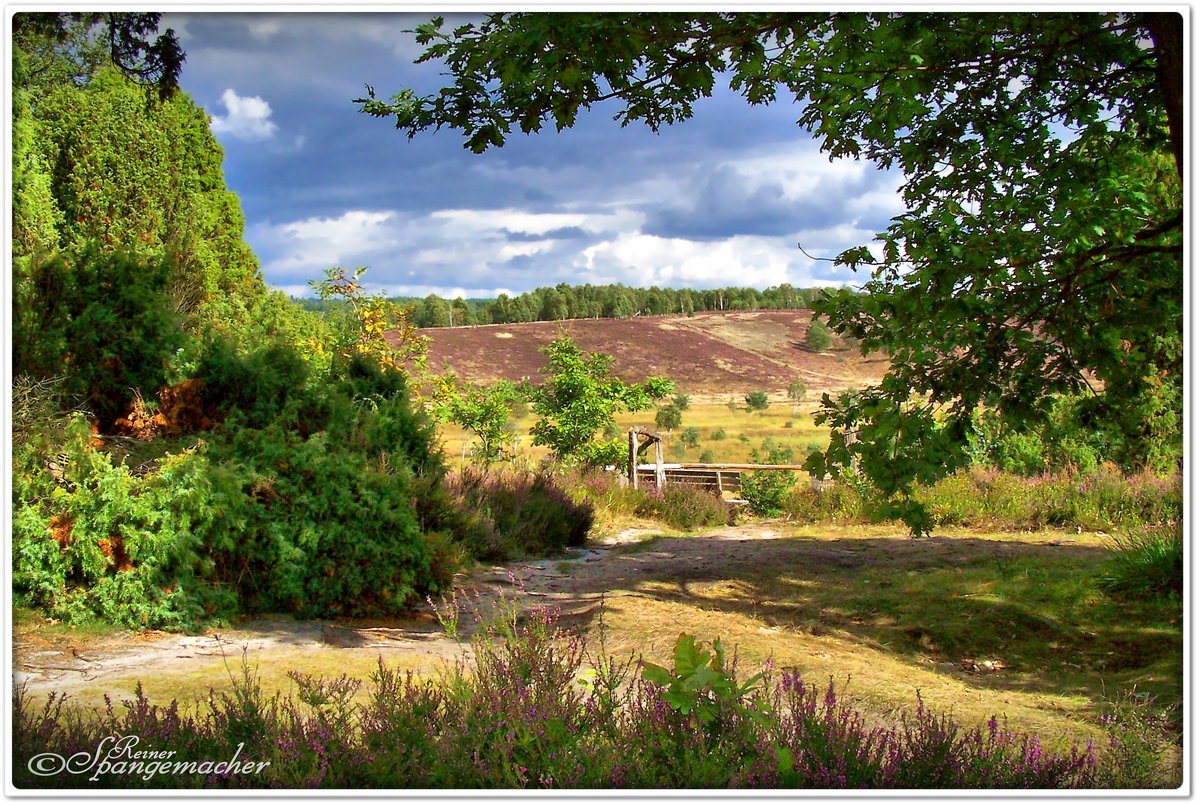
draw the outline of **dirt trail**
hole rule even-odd
[[[14,679],[31,693],[67,691],[83,701],[99,702],[107,692],[117,700],[130,695],[139,679],[156,701],[172,697],[187,699],[212,687],[228,686],[244,658],[257,667],[265,686],[287,689],[286,671],[367,677],[380,658],[389,665],[427,673],[463,657],[474,623],[469,610],[459,617],[459,640],[448,638],[432,611],[427,608],[406,619],[355,619],[327,621],[298,621],[284,618],[255,620],[197,635],[115,633],[95,638],[36,627],[16,630],[13,641]],[[502,595],[524,612],[539,605],[556,607],[567,626],[586,626],[595,616],[603,600],[641,601],[663,586],[686,593],[688,587],[746,575],[771,574],[773,569],[801,565],[848,569],[878,561],[920,565],[951,560],[968,549],[952,538],[935,538],[915,543],[894,532],[869,538],[794,540],[769,524],[726,528],[688,537],[661,537],[637,546],[661,532],[633,528],[555,558],[477,569],[456,582],[459,598],[486,614]],[[996,555],[1022,550],[1020,542],[984,541]],[[1087,550],[1059,545],[1059,551]]]
[[[16,628],[13,640],[14,680],[32,693],[62,691],[85,695],[110,692],[116,697],[131,695],[133,683],[141,679],[149,692],[163,683],[170,694],[210,676],[216,685],[240,666],[243,657],[270,675],[291,668],[311,668],[331,674],[367,671],[381,658],[390,665],[429,670],[465,655],[465,642],[474,626],[469,613],[462,614],[459,641],[448,638],[432,611],[425,607],[410,618],[315,620],[272,618],[249,620],[229,629],[210,629],[199,635],[181,635],[155,631],[144,633],[120,632],[99,637],[33,628]],[[613,549],[658,533],[642,529],[631,529],[555,558],[481,568],[459,578],[456,585],[462,602],[470,601],[481,612],[488,612],[502,594],[524,611],[543,603],[558,606],[567,623],[589,615],[610,586],[632,583],[631,573],[648,562],[660,564],[671,555],[657,552],[626,559]],[[701,556],[685,560],[702,572],[709,565]]]

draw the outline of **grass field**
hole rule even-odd
[[[762,450],[764,440],[769,439],[778,447],[792,450],[794,463],[801,464],[810,450],[825,449],[830,435],[827,428],[816,426],[813,421],[814,403],[806,402],[793,411],[791,404],[777,394],[772,396],[769,408],[761,412],[747,412],[742,397],[711,395],[701,402],[692,402],[684,413],[681,426],[673,431],[665,449],[666,460],[673,462],[699,462],[706,452],[711,452],[711,462],[741,463],[750,461],[752,450]],[[448,462],[455,468],[470,460],[470,436],[457,426],[442,424],[440,428]],[[529,430],[536,418],[530,414],[516,422],[514,435],[517,440],[518,461],[535,465],[548,455],[545,448],[531,445]],[[621,414],[615,419],[623,434],[631,426],[654,428],[655,410]],[[686,447],[680,437],[689,426],[700,430],[699,441],[695,447]],[[732,411],[725,402],[731,399],[740,406]]]

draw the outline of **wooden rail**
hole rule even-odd
[[[803,465],[789,464],[712,463],[663,463],[662,436],[657,432],[641,428],[633,428],[628,432],[629,446],[629,482],[635,490],[643,484],[651,485],[660,490],[668,483],[679,483],[695,485],[720,493],[727,491],[734,492],[741,490],[741,473],[761,470],[770,471],[804,471]],[[655,451],[655,463],[638,463],[638,454],[652,445]],[[818,481],[814,479],[814,489],[819,490]]]
[[[675,464],[639,465],[637,471],[639,483],[656,484],[661,471],[663,483],[676,483],[697,486],[720,493],[727,491],[734,492],[740,490],[742,471],[713,466],[696,465],[682,466]]]

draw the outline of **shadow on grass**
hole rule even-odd
[[[941,671],[982,689],[1082,695],[1099,702],[1135,686],[1178,714],[1182,696],[1182,611],[1178,601],[1124,601],[1105,596],[1095,586],[1110,553],[1101,546],[1022,541],[1018,538],[938,537],[916,540],[872,537],[825,540],[806,538],[741,538],[718,535],[657,539],[605,558],[605,572],[575,577],[571,593],[584,601],[607,591],[625,590],[662,601],[754,618],[769,626],[816,635],[831,634],[913,662],[928,658]]]

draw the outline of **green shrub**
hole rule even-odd
[[[715,441],[721,441],[725,439],[727,435],[726,432],[723,428],[719,428],[710,433],[710,438]]]
[[[698,486],[685,484],[667,484],[661,491],[652,489],[643,493],[643,499],[637,510],[637,514],[654,519],[677,529],[688,530],[702,527],[727,525],[730,515],[729,506],[716,494]]]
[[[410,501],[409,474],[371,461],[323,432],[307,439],[276,424],[264,429],[234,427],[210,448],[215,507],[220,513],[209,536],[217,579],[237,591],[245,612],[289,612],[303,617],[356,616],[400,612],[419,595],[437,587],[431,575],[430,552]]]
[[[755,391],[745,396],[745,400],[748,411],[765,411],[769,406],[769,399],[765,391]]]
[[[695,427],[688,427],[681,432],[679,439],[681,444],[691,448],[697,447],[699,443],[700,435],[699,429]]]
[[[796,480],[794,472],[783,470],[757,470],[742,475],[740,491],[752,512],[758,515],[770,517],[777,517],[784,514],[786,502]],[[751,462],[758,464],[788,464],[792,456],[792,448],[776,446],[773,441],[768,438],[763,441],[763,454],[756,450],[751,452]]]
[[[1183,582],[1184,538],[1181,524],[1173,526],[1138,530],[1116,538],[1112,550],[1113,554],[1100,586],[1109,593],[1132,598],[1150,598],[1162,596],[1183,596]]]
[[[171,269],[165,262],[143,262],[124,256],[88,250],[78,254],[65,254],[28,265],[14,266],[13,374],[36,380],[61,378],[63,396],[91,411],[105,427],[128,411],[137,389],[151,397],[165,382],[170,360],[185,340],[171,309],[167,287]]]
[[[811,321],[805,337],[805,346],[812,351],[822,351],[829,350],[833,344],[833,338],[832,334],[826,325],[815,317]]]
[[[91,427],[78,415],[67,427],[51,470],[39,450],[28,444],[13,460],[13,600],[73,624],[99,619],[132,628],[187,628],[214,613],[230,616],[234,597],[211,587],[204,534],[218,515],[211,503],[212,489],[202,448],[166,458],[153,471],[137,476],[91,444]]]
[[[87,422],[77,417],[63,438],[42,427],[31,430],[14,457],[14,584],[18,601],[73,622],[97,618],[124,625],[180,628],[239,612],[290,612],[303,617],[398,613],[418,596],[448,582],[462,553],[453,543],[486,528],[456,507],[441,487],[443,470],[429,418],[411,408],[399,373],[382,373],[369,361],[351,360],[322,385],[306,385],[307,370],[291,351],[281,348],[243,356],[213,351],[221,360],[206,364],[210,392],[229,414],[222,425],[182,452],[173,443],[145,444],[146,459],[136,472],[94,440]]]

